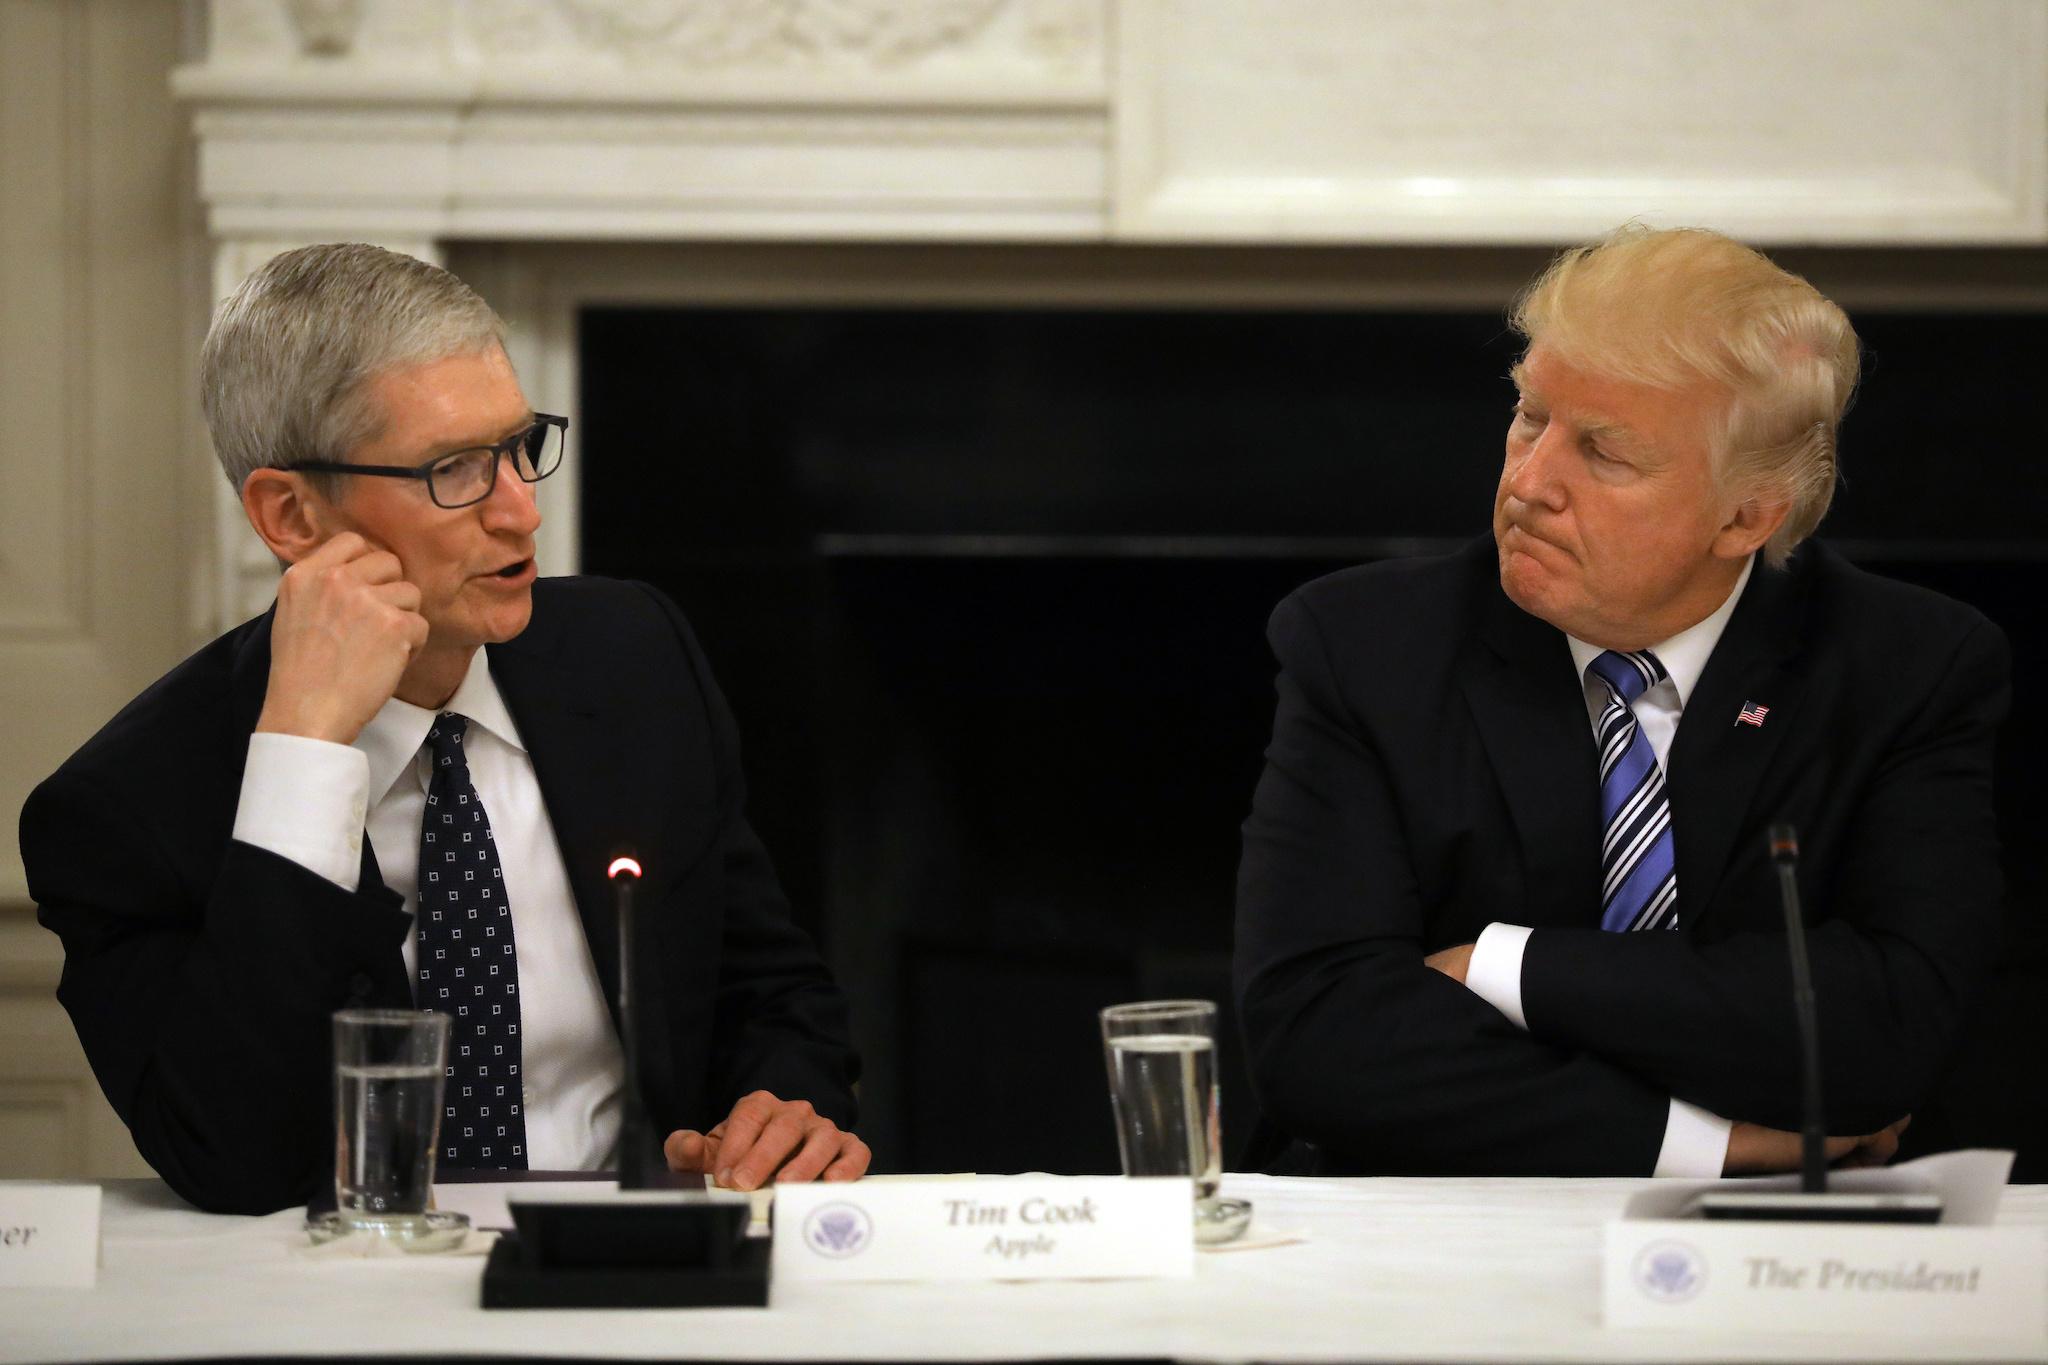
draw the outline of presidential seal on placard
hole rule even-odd
[[[1691,1245],[1675,1240],[1665,1240],[1649,1244],[1638,1252],[1631,1269],[1632,1280],[1645,1297],[1661,1303],[1681,1303],[1696,1297],[1706,1285],[1707,1267],[1705,1257]]]
[[[850,1258],[865,1250],[872,1238],[872,1224],[867,1212],[851,1203],[835,1202],[821,1205],[812,1211],[804,1221],[803,1240],[814,1252],[835,1259]]]

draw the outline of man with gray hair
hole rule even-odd
[[[1942,1071],[1995,936],[2001,889],[1991,799],[1992,741],[2009,702],[2009,654],[2000,631],[1969,607],[1861,572],[1807,538],[1834,492],[1838,430],[1858,374],[1857,340],[1840,308],[1751,249],[1711,231],[1626,229],[1560,257],[1519,300],[1512,320],[1526,339],[1489,537],[1450,557],[1365,566],[1310,583],[1279,605],[1269,633],[1280,666],[1275,731],[1243,836],[1235,973],[1254,1076],[1272,1127],[1324,1172],[1718,1176],[1797,1168],[1802,1095],[1783,927],[1766,829],[1797,827],[1834,1158],[1882,1162]]]
[[[41,918],[67,949],[60,993],[107,1097],[164,1180],[200,1208],[258,1213],[308,1199],[331,1175],[334,1150],[328,1016],[343,1006],[429,1008],[451,1016],[440,1164],[481,1169],[595,1169],[619,1162],[624,1058],[617,1022],[619,946],[604,877],[613,851],[638,851],[648,929],[631,985],[645,1033],[640,1081],[670,1164],[734,1186],[861,1175],[870,1153],[852,1131],[856,1073],[842,996],[789,910],[747,819],[733,722],[688,624],[674,605],[644,584],[536,577],[534,484],[559,466],[567,423],[527,404],[489,305],[447,271],[368,245],[331,245],[286,252],[259,269],[221,308],[202,351],[203,404],[219,457],[254,529],[284,567],[274,608],[203,648],[134,701],[33,793],[21,816],[22,852]]]

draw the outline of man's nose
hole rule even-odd
[[[537,484],[528,483],[518,475],[510,457],[502,457],[493,489],[480,505],[486,529],[529,535],[540,525],[541,519],[537,501]]]
[[[1553,510],[1562,509],[1565,500],[1564,461],[1572,457],[1567,437],[1556,422],[1550,422],[1535,440],[1510,456],[1504,482],[1509,495],[1521,503],[1544,506]]]

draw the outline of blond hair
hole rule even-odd
[[[1596,242],[1563,253],[1517,298],[1509,322],[1533,347],[1540,343],[1576,367],[1613,378],[1672,390],[1709,382],[1729,395],[1716,430],[1709,433],[1708,445],[1722,487],[1789,508],[1784,521],[1765,546],[1766,563],[1779,568],[1824,517],[1837,483],[1839,427],[1859,375],[1859,343],[1845,313],[1806,281],[1778,267],[1759,252],[1719,233],[1695,228],[1656,230],[1630,223]]]
[[[365,381],[382,372],[502,345],[504,325],[486,302],[456,276],[418,259],[359,242],[307,246],[278,255],[259,268],[220,306],[201,352],[201,400],[217,457],[236,491],[257,468],[288,468],[304,461],[339,461],[355,446],[375,435],[384,414],[366,398]]]

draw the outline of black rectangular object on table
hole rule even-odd
[[[489,1255],[481,1282],[483,1308],[639,1307],[765,1307],[768,1299],[770,1239],[746,1237],[750,1209],[743,1205],[630,1200],[583,1203],[513,1203],[511,1209],[516,1231],[503,1235]]]

